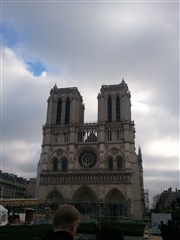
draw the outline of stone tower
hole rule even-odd
[[[51,90],[48,102],[46,123],[43,127],[43,136],[41,156],[38,164],[36,190],[36,197],[45,198],[49,201],[59,203],[69,202],[75,204],[82,213],[91,215],[95,217],[111,216],[116,218],[120,216],[124,216],[138,219],[142,219],[144,202],[143,178],[142,157],[140,147],[137,155],[135,151],[135,130],[134,123],[131,119],[131,108],[130,93],[127,85],[123,79],[119,85],[103,85],[98,96],[98,123],[84,123],[84,106],[82,97],[77,88],[59,88],[55,85]]]

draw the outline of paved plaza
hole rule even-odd
[[[149,240],[162,240],[162,237],[160,236],[154,235],[150,235]]]
[[[149,237],[148,238],[140,237],[136,237],[132,236],[134,237],[130,236],[126,236],[125,235],[124,240],[146,240],[144,239],[151,240],[162,240],[161,236],[153,235],[149,235]]]

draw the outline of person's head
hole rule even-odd
[[[70,233],[70,234],[74,236],[75,235],[79,224],[80,218],[80,214],[78,210],[72,205],[68,204],[64,204],[60,206],[59,206],[57,210],[56,211],[54,218],[53,225],[54,231],[66,231]]]

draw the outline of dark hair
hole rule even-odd
[[[77,221],[77,223],[80,219],[80,214],[79,212],[73,205],[69,204],[64,204],[60,206],[59,206],[57,210],[56,211],[54,218],[53,225],[54,229],[65,228],[70,224]]]

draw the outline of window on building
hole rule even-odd
[[[117,160],[117,170],[120,171],[123,169],[123,161],[121,157],[118,157]]]
[[[58,169],[58,160],[59,159],[55,158],[53,160],[53,171],[57,171]]]
[[[112,100],[111,96],[109,96],[108,101],[108,122],[112,122]]]
[[[60,125],[61,121],[61,114],[62,106],[62,102],[60,98],[57,104],[57,108],[56,119],[56,124],[59,125]]]
[[[84,142],[84,138],[85,134],[83,129],[79,129],[78,132],[78,142]]]
[[[59,137],[58,133],[55,133],[54,136],[54,143],[58,143],[58,139]]]
[[[120,120],[120,99],[118,95],[116,98],[116,121],[119,122]]]
[[[67,159],[63,158],[62,161],[62,171],[67,171],[68,166]]]
[[[117,141],[121,140],[120,139],[120,130],[118,128],[116,132]]]
[[[69,97],[66,101],[65,114],[65,124],[69,124],[70,116],[70,102]]]
[[[64,137],[64,142],[68,142],[69,140],[69,132],[68,131],[63,133]]]
[[[108,161],[108,170],[111,171],[113,170],[113,158],[109,158]]]
[[[108,141],[112,141],[112,130],[110,129],[108,129],[107,134],[107,139]]]

